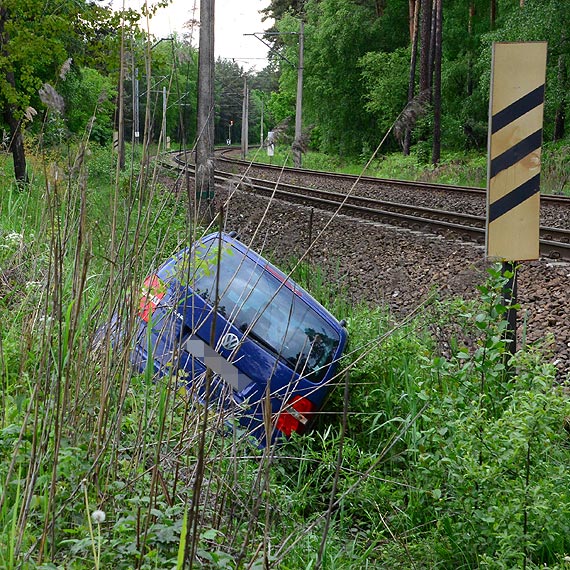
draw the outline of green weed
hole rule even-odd
[[[418,146],[408,157],[400,153],[382,154],[372,161],[364,175],[390,179],[419,181],[485,188],[487,184],[487,154],[443,152],[440,163],[435,167],[428,162],[432,149]],[[568,149],[561,143],[547,143],[543,146],[541,158],[541,192],[545,194],[569,194]],[[363,153],[362,159],[324,155],[310,150],[303,157],[303,167],[309,169],[360,175],[371,154]],[[274,157],[267,157],[265,152],[257,151],[248,156],[248,160],[290,167],[294,166],[289,147],[277,145]]]

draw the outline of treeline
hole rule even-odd
[[[168,38],[151,38],[139,27],[145,15],[132,10],[114,11],[89,0],[62,0],[55,2],[40,0],[1,0],[0,9],[0,125],[3,149],[13,154],[15,178],[23,183],[28,179],[26,155],[30,150],[87,138],[103,145],[133,143],[166,143],[167,139],[191,148],[196,140],[196,119],[198,72],[198,52],[196,48],[199,26],[189,20],[185,33]],[[266,94],[277,87],[275,70],[270,68],[255,74],[248,73],[233,61],[219,59],[216,63],[216,101],[215,106],[216,142],[221,143],[230,138],[239,140],[244,79],[251,94],[249,120],[252,143],[258,141],[262,134],[261,123]]]
[[[421,160],[438,162],[440,148],[462,151],[473,148],[484,149],[486,145],[489,87],[492,43],[498,41],[548,41],[548,63],[544,117],[544,141],[562,140],[566,134],[565,118],[568,102],[568,2],[561,0],[394,0],[272,0],[265,13],[275,19],[276,45],[289,61],[296,62],[298,55],[296,37],[284,33],[299,30],[299,21],[304,20],[304,125],[309,126],[311,144],[322,151],[344,155],[369,155],[399,116],[394,134],[384,148],[415,152]],[[277,122],[291,115],[295,99],[296,68],[281,61],[280,90],[272,95],[271,108]],[[408,112],[401,115],[408,104]]]
[[[423,162],[437,162],[442,148],[457,151],[486,148],[491,46],[494,41],[548,41],[544,141],[564,140],[569,84],[567,34],[570,19],[566,0],[411,0],[270,0],[264,13],[275,22],[265,39],[273,43],[270,65],[262,71],[246,70],[231,60],[216,61],[215,143],[240,142],[244,91],[249,91],[249,142],[255,144],[271,129],[292,135],[297,100],[300,23],[304,22],[303,77],[303,146],[339,156],[369,156],[389,130],[393,130],[382,150],[412,152]],[[3,0],[0,6],[0,121],[4,149],[12,152],[16,179],[26,180],[25,136],[44,145],[86,138],[107,145],[114,139],[146,143],[170,140],[191,148],[196,140],[196,107],[198,72],[197,36],[200,28],[189,20],[186,34],[159,40],[145,36],[139,24],[144,15],[130,10],[114,12],[89,0],[62,0],[56,3],[39,0]]]

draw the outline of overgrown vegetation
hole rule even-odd
[[[470,152],[466,153],[444,152],[438,166],[429,165],[414,150],[408,157],[398,153],[380,153],[364,170],[374,149],[367,154],[363,154],[360,160],[343,158],[310,151],[304,157],[303,167],[309,169],[379,177],[401,180],[413,180],[466,186],[487,187],[487,156],[482,153]],[[568,172],[568,146],[563,143],[544,144],[542,151],[541,184],[541,192],[547,194],[570,195],[570,188]],[[265,151],[258,149],[249,153],[248,158],[254,161],[277,165],[294,166],[290,149],[283,145],[276,145],[274,156],[268,157]]]
[[[215,416],[203,425],[203,410],[168,381],[152,382],[148,374],[132,376],[126,354],[111,351],[99,332],[114,312],[132,320],[141,281],[149,269],[200,233],[185,195],[172,194],[153,180],[152,167],[142,167],[137,149],[126,154],[134,161],[114,181],[114,159],[110,149],[91,150],[80,161],[62,160],[57,152],[33,164],[34,177],[28,193],[6,186],[0,197],[0,490],[0,567],[10,569],[181,568],[185,551],[194,568],[514,568],[567,568],[570,549],[570,440],[563,423],[570,410],[543,355],[549,346],[525,347],[511,358],[505,334],[504,276],[494,267],[476,302],[432,300],[402,321],[382,307],[350,307],[341,287],[332,291],[318,267],[301,266],[295,276],[340,317],[348,317],[350,344],[335,391],[313,431],[274,449],[258,450],[221,432]],[[450,349],[440,350],[442,331],[459,329],[473,342],[470,350],[457,338],[445,337]]]
[[[3,119],[3,139],[0,172],[0,568],[15,569],[287,568],[569,568],[570,562],[569,406],[547,361],[548,345],[524,348],[510,356],[502,300],[505,277],[494,267],[476,302],[431,300],[402,320],[381,306],[352,306],[341,285],[332,286],[320,268],[301,263],[295,276],[338,316],[348,318],[350,345],[330,401],[312,432],[275,448],[260,450],[222,430],[221,422],[177,389],[174,377],[154,382],[150,372],[133,375],[126,350],[112,349],[104,331],[115,314],[132,329],[142,281],[152,267],[203,233],[192,195],[167,190],[159,183],[148,145],[165,134],[186,149],[195,138],[196,51],[191,36],[153,43],[137,30],[138,14],[128,10],[119,15],[91,2],[64,0],[55,11],[49,2],[8,0],[0,7]],[[313,124],[311,148],[332,151],[334,158],[308,153],[304,166],[361,173],[355,155],[364,164],[407,101],[405,71],[409,60],[408,7],[415,3],[342,0],[295,2],[275,0],[269,4],[284,43],[276,46],[294,65],[298,52],[298,19],[289,8],[306,9],[305,122]],[[487,164],[476,150],[485,146],[490,43],[494,40],[551,38],[545,111],[545,146],[543,154],[543,190],[567,193],[567,154],[563,120],[567,106],[568,62],[564,48],[566,5],[559,0],[498,3],[502,12],[489,30],[489,3],[478,0],[446,4],[444,39],[444,145],[448,150],[437,168],[429,168],[429,113],[418,121],[410,156],[378,155],[367,174],[484,186]],[[297,70],[284,64],[255,74],[249,122],[254,139],[294,114]],[[238,138],[244,71],[236,62],[217,62],[216,141]],[[110,144],[115,130],[126,138],[125,169],[118,168]],[[122,94],[123,130],[113,115]],[[278,148],[273,162],[284,163],[288,152]],[[393,138],[382,152],[399,148]]]

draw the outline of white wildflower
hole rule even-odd
[[[106,515],[104,511],[98,509],[98,510],[93,511],[91,515],[92,521],[97,524],[100,524],[104,522],[106,518]]]
[[[19,233],[15,232],[14,232],[7,234],[4,239],[8,243],[14,245],[22,245],[23,243],[23,235]]]

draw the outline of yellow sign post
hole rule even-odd
[[[509,307],[507,314],[509,350],[513,355],[516,350],[516,311],[513,307],[517,298],[516,261],[539,259],[540,199],[540,167],[547,47],[545,42],[525,43],[494,43],[493,50],[489,117],[486,246],[487,258],[503,260],[503,274],[509,278],[504,293],[504,304]]]
[[[486,254],[490,258],[513,261],[539,259],[540,158],[541,152],[547,43],[543,42],[526,43],[495,43],[493,47],[489,124]]]

